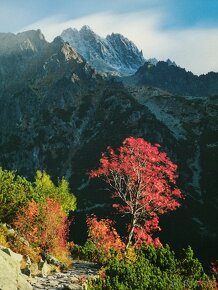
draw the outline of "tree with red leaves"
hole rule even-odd
[[[160,144],[152,145],[141,138],[137,138],[129,137],[123,141],[122,146],[116,150],[108,146],[107,152],[102,155],[99,168],[91,171],[89,176],[92,178],[101,176],[110,187],[113,193],[112,197],[119,201],[112,206],[116,208],[122,213],[131,216],[131,221],[128,227],[128,236],[126,244],[127,249],[131,243],[138,245],[144,242],[148,244],[152,243],[156,245],[160,244],[159,239],[152,239],[152,232],[160,230],[159,223],[159,216],[167,212],[172,211],[180,206],[179,199],[182,197],[181,192],[176,186],[176,172],[177,166],[171,162],[165,153],[159,151]]]

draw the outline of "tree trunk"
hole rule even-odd
[[[133,218],[131,226],[131,229],[129,233],[128,240],[126,247],[126,251],[128,249],[131,243],[131,242],[133,235],[135,227],[135,218]]]

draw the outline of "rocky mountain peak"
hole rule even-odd
[[[87,25],[83,25],[85,26],[82,26],[81,31],[82,32],[94,33],[94,32],[91,28],[91,27]]]
[[[133,42],[129,40],[121,34],[119,33],[112,33],[111,35],[107,35],[106,40],[110,41],[111,43],[115,43],[121,45],[119,44],[124,45],[131,46],[137,49],[137,48]]]
[[[80,63],[84,62],[84,61],[80,55],[67,43],[64,43],[62,48],[61,50],[64,55],[66,60],[77,60],[77,62],[82,62]]]
[[[36,52],[42,49],[43,46],[47,44],[43,34],[42,34],[40,30],[29,30],[31,31],[27,31],[15,34],[11,33],[0,33],[0,54],[7,54],[16,53],[24,51],[31,51]]]
[[[70,28],[63,31],[61,35],[64,41],[69,42],[72,47],[87,60],[87,62],[93,66],[99,72],[108,74],[129,75],[135,72],[144,62],[144,58],[142,54],[138,49],[133,42],[128,40],[127,38],[122,35],[117,33],[113,33],[105,38],[101,37],[94,32],[89,26],[84,26],[79,30]]]
[[[76,52],[75,49],[72,48],[68,42],[64,42],[64,40],[59,36],[55,38],[51,44],[51,46],[54,52],[58,53],[61,52],[64,56],[66,61],[73,60],[78,60],[76,61],[81,63],[86,61],[81,57],[81,55]]]
[[[175,62],[176,61],[172,61],[168,58],[166,61],[166,62],[168,65],[169,66],[177,66]]]
[[[93,69],[86,63],[85,59],[72,48],[69,43],[63,41],[62,37],[56,37],[53,42],[49,43],[45,41],[44,37],[39,30],[37,31],[30,31],[15,35],[12,34],[4,36],[9,46],[7,53],[0,53],[0,99],[2,96],[4,90],[4,95],[13,95],[16,91],[21,91],[25,88],[34,84],[34,87],[43,87],[45,90],[62,78],[71,79],[73,84],[84,82],[95,77]],[[26,44],[25,50],[24,48],[24,44]]]

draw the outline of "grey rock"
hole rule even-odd
[[[3,290],[18,290],[16,289],[25,290],[30,290],[34,289],[32,287],[25,278],[25,276],[21,273],[20,268],[20,264],[18,260],[16,255],[10,255],[1,250],[0,251],[0,289]]]
[[[5,247],[0,246],[0,250],[7,254],[7,255],[11,256],[13,260],[15,260],[19,265],[23,259],[23,256],[20,254],[14,252],[10,249]]]

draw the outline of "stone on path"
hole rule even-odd
[[[97,265],[93,263],[82,261],[74,261],[73,264],[73,268],[65,271],[63,272],[59,272],[47,275],[48,276],[35,276],[34,279],[35,280],[32,284],[34,290],[41,290],[39,289],[48,290],[82,290],[87,289],[87,286],[88,278],[91,278],[96,279],[98,276],[98,269],[99,269]]]

